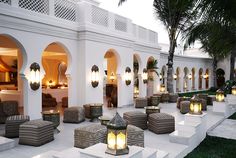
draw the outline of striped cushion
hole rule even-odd
[[[144,147],[144,131],[141,129],[137,127],[132,125],[128,125],[127,128],[127,143],[129,146],[133,146],[132,145]]]
[[[129,111],[131,112],[126,112],[123,114],[123,118],[127,121],[128,124],[133,125],[142,129],[147,129],[147,114],[144,113],[139,111]]]

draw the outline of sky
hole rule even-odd
[[[153,0],[128,0],[118,7],[118,4],[119,0],[98,0],[100,3],[100,7],[105,9],[107,10],[128,18],[132,20],[132,22],[136,24],[144,27],[153,31],[158,32],[158,37],[159,43],[163,43],[168,44],[169,42],[167,33],[164,26],[157,18],[154,14],[153,4]]]

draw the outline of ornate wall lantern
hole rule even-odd
[[[203,76],[204,79],[207,79],[209,76],[206,72]]]
[[[108,154],[115,155],[115,156],[127,154],[129,153],[129,149],[127,145],[127,125],[126,121],[122,119],[120,115],[117,112],[115,116],[110,122],[107,123],[107,148],[106,153]]]
[[[98,66],[94,65],[93,65],[91,69],[91,83],[93,88],[97,87],[99,83],[99,70]]]
[[[31,89],[35,91],[35,90],[39,89],[40,85],[40,67],[38,63],[35,62],[31,64],[30,69],[30,85]]]
[[[175,73],[173,76],[174,81],[175,80],[177,80],[177,75]]]
[[[223,91],[220,89],[219,88],[216,92],[216,101],[219,102],[224,102],[224,91]]]
[[[124,75],[125,79],[126,85],[130,85],[131,83],[131,77],[132,79],[131,73],[131,69],[128,67],[126,67],[125,73],[125,77]]]
[[[161,82],[162,78],[163,80],[163,76],[161,72],[159,76]]]
[[[190,109],[189,113],[195,115],[201,115],[202,113],[202,106],[201,99],[196,95],[190,99]]]
[[[189,80],[193,79],[192,78],[192,74],[189,74],[188,77]]]
[[[160,92],[165,92],[165,84],[161,84],[160,87]]]
[[[143,83],[146,84],[148,80],[148,75],[146,67],[145,69],[144,67],[142,76],[143,80]]]
[[[109,78],[112,82],[115,80],[115,76],[113,72],[112,72]]]
[[[236,86],[233,86],[231,92],[233,95],[236,95]]]

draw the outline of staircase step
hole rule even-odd
[[[156,158],[168,158],[169,156],[170,155],[166,152],[161,150],[157,150]]]
[[[80,158],[80,152],[79,151],[84,149],[78,149],[80,148],[71,147],[73,148],[69,148],[65,150],[60,151],[62,152],[58,152],[55,154],[53,154],[53,158],[69,158],[67,157],[72,158]]]
[[[169,138],[170,142],[175,143],[186,145],[193,145],[189,143],[194,143],[195,145],[195,141],[196,142],[198,138],[195,132],[185,131],[175,130],[177,131],[175,131],[170,134],[169,133]]]
[[[156,155],[157,151],[156,149],[146,147],[146,148],[143,149],[142,154],[143,155],[142,158],[158,158],[156,157],[157,153]]]
[[[179,122],[176,126],[176,130],[184,131],[191,132],[196,132],[196,133],[200,130],[201,126],[201,123],[195,122],[190,122],[183,121]]]
[[[53,155],[59,152],[57,151],[52,150],[48,151],[44,153],[42,153],[38,155],[31,157],[34,158],[53,158]]]
[[[11,149],[15,147],[15,140],[6,138],[1,136],[0,137],[0,152],[3,151]]]

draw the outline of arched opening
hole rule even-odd
[[[134,54],[133,57],[133,79],[134,83],[133,81],[134,87],[134,98],[139,97],[139,88],[140,88],[139,86],[140,82],[143,82],[141,81],[139,81],[139,73],[140,61],[141,63],[140,57],[136,54]]]
[[[153,57],[152,56],[148,58],[147,65],[146,67],[148,72],[148,76],[147,91],[147,96],[152,96],[154,91],[155,86],[153,85],[157,85],[156,83],[157,73],[156,74],[157,70],[157,60]]]
[[[19,112],[23,114],[24,98],[24,84],[23,79],[20,75],[24,70],[26,63],[27,58],[25,50],[21,44],[15,39],[12,37],[8,35],[2,34],[0,34],[0,89],[1,101],[4,101],[13,100],[18,102]]]
[[[185,67],[184,70],[183,83],[183,91],[185,92],[189,90],[189,82],[188,82],[190,78],[189,77],[189,71],[187,67]]]
[[[216,74],[217,86],[219,88],[223,86],[225,82],[225,71],[222,69],[220,68],[216,70]]]
[[[202,83],[203,73],[203,69],[201,67],[199,70],[199,75],[198,73],[199,78],[198,81],[199,79],[198,89],[201,90],[202,90]]]
[[[195,68],[192,68],[191,72],[192,72],[191,76],[192,74],[192,88],[190,89],[195,90]]]
[[[209,69],[206,69],[205,76],[204,74],[205,82],[205,88],[208,89],[209,89]]]
[[[114,107],[114,108],[118,107],[118,83],[119,77],[117,73],[118,71],[118,67],[119,61],[117,53],[114,49],[111,49],[107,51],[104,56],[104,65],[103,63],[104,69],[104,74],[105,72],[104,79],[104,89],[104,106],[110,107]]]
[[[181,68],[177,67],[176,72],[176,92],[181,92],[180,82],[180,78],[181,74],[180,75],[181,71],[180,73],[180,69]]]
[[[67,69],[69,66],[68,58],[69,59],[67,50],[60,44],[55,42],[48,45],[42,54],[42,64],[45,74],[42,80],[42,105],[43,111],[46,110],[56,110],[63,111],[62,109],[66,107],[68,107],[68,80],[66,74]]]

